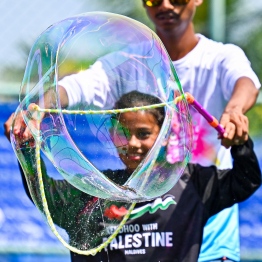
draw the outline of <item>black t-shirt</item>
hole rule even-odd
[[[203,229],[206,222],[213,215],[237,202],[247,199],[261,184],[261,174],[257,160],[253,150],[253,144],[250,139],[244,146],[234,146],[231,150],[234,161],[232,170],[217,170],[216,166],[204,167],[197,165],[189,164],[184,173],[176,185],[168,192],[164,195],[152,201],[140,203],[136,204],[135,208],[127,222],[113,241],[109,244],[107,248],[93,256],[89,256],[79,255],[71,252],[72,262],[106,262],[111,261],[120,262],[124,261],[133,262],[172,262],[178,261],[181,262],[187,262],[197,261],[202,241]],[[113,175],[121,175],[124,171],[119,171]],[[110,233],[110,226],[107,231]]]

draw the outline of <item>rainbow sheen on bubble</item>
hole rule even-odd
[[[158,36],[144,25],[127,17],[111,13],[97,12],[90,12],[66,19],[51,26],[38,37],[30,52],[20,92],[20,102],[14,117],[13,125],[19,122],[21,116],[33,137],[28,141],[21,141],[20,137],[11,135],[11,141],[15,152],[25,174],[31,195],[35,203],[48,219],[53,221],[55,225],[49,223],[53,231],[61,240],[69,243],[69,248],[75,252],[89,250],[98,246],[108,237],[107,224],[118,225],[124,220],[133,203],[151,200],[168,192],[177,182],[184,170],[190,158],[192,139],[191,120],[186,99],[181,99],[178,105],[173,103],[175,97],[184,95],[171,60]],[[113,111],[116,102],[124,95],[134,90],[157,97],[165,106],[165,119],[159,134],[153,146],[131,175],[125,172],[126,168],[119,155],[130,139],[129,131],[119,124],[116,117],[119,113]],[[65,110],[58,85],[65,85],[70,98],[69,105]],[[167,156],[167,148],[171,148],[177,154],[170,162]],[[173,134],[174,118],[176,120],[175,137]],[[171,134],[172,136],[172,148],[168,142]],[[33,109],[29,107],[34,103],[39,107]],[[116,215],[109,210],[117,210]],[[98,226],[94,227],[95,222]]]

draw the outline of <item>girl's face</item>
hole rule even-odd
[[[126,146],[122,147],[119,155],[121,159],[127,167],[130,172],[133,172],[139,164],[144,158],[148,152],[152,147],[160,131],[160,128],[154,115],[145,111],[139,111],[137,112],[128,112],[120,114],[119,119],[120,124],[127,130],[128,134],[128,138]]]

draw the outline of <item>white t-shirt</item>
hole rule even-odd
[[[247,77],[251,79],[257,88],[261,87],[259,81],[252,69],[249,61],[242,50],[238,47],[232,44],[223,44],[208,39],[202,35],[198,34],[200,40],[195,48],[183,58],[173,63],[183,88],[185,92],[191,93],[194,97],[208,112],[219,120],[227,103],[230,98],[236,82],[240,77]],[[238,205],[232,207],[224,210],[209,220],[205,226],[202,246],[199,261],[207,261],[219,258],[225,256],[233,260],[240,261],[240,256],[238,219]],[[217,131],[208,125],[205,119],[197,112],[191,110],[194,128],[194,143],[192,162],[207,165],[216,164],[220,169],[232,167],[230,151],[220,145],[220,140],[217,139]]]
[[[59,85],[63,86],[67,91],[69,102],[69,107],[73,107],[79,104],[86,104],[105,109],[112,108],[117,100],[125,93],[135,90],[154,95],[165,101],[166,97],[165,89],[170,75],[170,60],[166,53],[162,52],[156,52],[157,48],[161,48],[157,42],[153,41],[149,41],[138,45],[129,45],[126,49],[119,51],[110,53],[102,57],[98,60],[88,69],[65,77],[59,81]],[[168,88],[171,90],[171,86]]]

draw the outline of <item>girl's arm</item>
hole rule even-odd
[[[259,187],[261,184],[261,172],[257,158],[253,149],[253,143],[250,137],[244,145],[234,146],[231,149],[231,154],[233,158],[233,169],[219,170],[214,166],[208,167],[203,167],[199,165],[196,165],[193,170],[192,179],[202,199],[203,203],[208,210],[211,216],[224,209],[231,206],[235,203],[243,201],[250,197]]]

